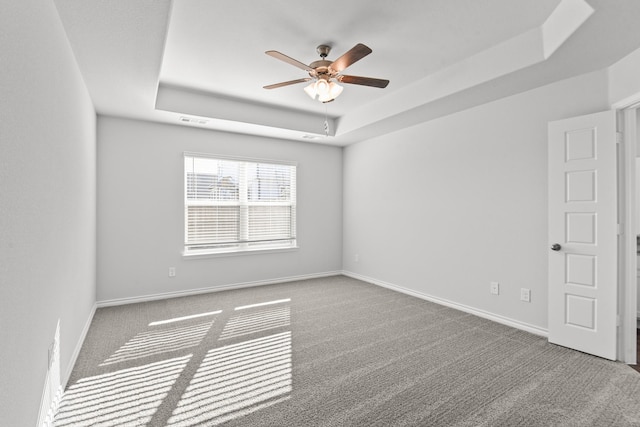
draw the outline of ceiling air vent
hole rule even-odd
[[[183,116],[182,115],[179,119],[181,122],[188,123],[203,125],[207,124],[208,120]]]

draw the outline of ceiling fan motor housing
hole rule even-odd
[[[310,76],[320,79],[328,80],[333,77],[335,73],[332,73],[329,68],[332,63],[333,62],[325,59],[329,54],[331,50],[331,46],[325,45],[320,45],[316,48],[318,53],[322,59],[312,62],[309,67],[315,70],[309,73]]]
[[[329,67],[332,63],[332,61],[325,60],[321,60],[315,61],[310,64],[309,67],[314,69],[314,72],[310,72],[309,75],[312,77],[322,78],[322,76],[326,76],[331,77],[332,73],[330,72]]]

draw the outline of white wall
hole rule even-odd
[[[604,71],[574,78],[500,100],[348,147],[344,159],[344,269],[362,276],[491,313],[545,330],[547,321],[547,122],[607,109],[607,77]],[[520,287],[531,289],[531,304],[519,301]],[[500,296],[489,295],[490,281],[500,282]]]
[[[323,273],[342,270],[342,148],[224,133],[206,130],[99,116],[98,122],[98,301],[129,298],[251,282]],[[248,254],[200,259],[184,259],[181,254],[184,241],[183,151],[297,161],[298,216],[297,225],[299,250],[291,252]],[[176,277],[168,278],[168,267],[176,267]]]
[[[634,97],[640,93],[640,80],[638,76],[640,73],[640,49],[637,49],[608,68],[608,80],[609,100],[612,105],[629,99],[629,97]]]
[[[61,367],[63,376],[70,366],[72,355],[95,303],[95,219],[96,215],[95,180],[96,172],[95,113],[52,1],[22,0],[18,2],[3,2],[0,25],[0,153],[0,424],[7,426],[35,426],[47,370],[47,353],[59,318],[61,327]]]

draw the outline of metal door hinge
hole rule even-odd
[[[622,235],[624,230],[623,224],[617,224],[617,235]]]
[[[623,135],[624,134],[620,132],[616,132],[616,143],[618,144],[622,144],[624,140]]]
[[[616,326],[619,327],[621,326],[621,319],[620,315],[616,315]]]

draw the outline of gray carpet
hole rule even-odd
[[[640,426],[640,375],[629,367],[549,344],[546,339],[458,311],[341,276],[98,309],[68,385],[55,425],[64,426],[420,426]]]

